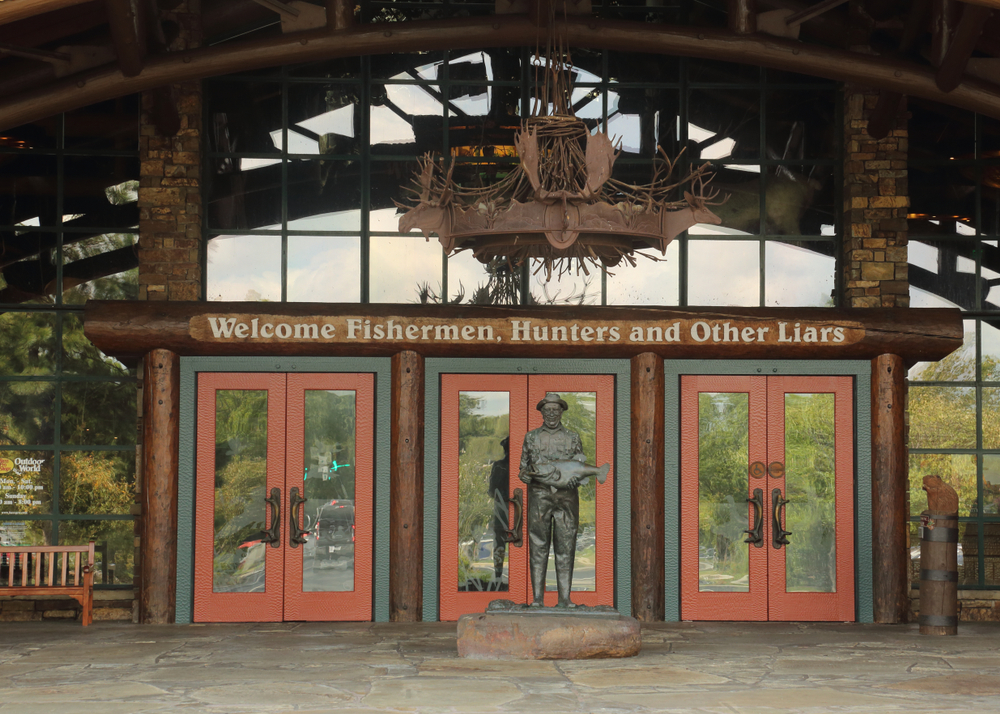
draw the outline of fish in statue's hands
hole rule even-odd
[[[573,460],[558,460],[543,463],[536,466],[534,471],[530,472],[533,480],[543,485],[550,486],[553,492],[557,489],[563,489],[576,487],[580,485],[593,475],[599,484],[604,484],[611,466],[607,463],[600,467]]]

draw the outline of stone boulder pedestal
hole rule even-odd
[[[461,657],[477,659],[591,659],[628,657],[637,655],[641,647],[641,635],[638,620],[622,615],[612,608],[578,608],[571,610],[552,608],[533,609],[515,606],[511,608],[461,616],[458,622],[458,652]]]

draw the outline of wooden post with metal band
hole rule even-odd
[[[958,498],[954,489],[935,475],[928,475],[923,478],[923,489],[928,493],[928,509],[922,515],[919,630],[921,634],[936,635],[956,635],[958,620],[957,583],[958,513]]]

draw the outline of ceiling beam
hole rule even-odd
[[[6,24],[29,18],[53,11],[91,1],[89,0],[3,0],[0,4],[0,25]]]
[[[965,68],[982,32],[984,24],[993,11],[987,7],[971,5],[966,5],[942,62],[937,71],[936,78],[937,87],[944,92],[949,92],[959,85],[965,72]]]
[[[485,17],[356,26],[348,30],[331,33],[325,28],[291,35],[222,45],[149,57],[140,76],[126,78],[117,67],[107,66],[79,74],[46,86],[11,96],[0,103],[0,128],[8,128],[94,103],[167,84],[268,67],[360,55],[490,47],[535,46],[537,28],[524,16]],[[885,89],[946,104],[1000,118],[1000,85],[968,77],[953,91],[945,94],[936,85],[932,69],[920,63],[807,45],[764,35],[739,35],[723,30],[712,30],[579,17],[572,17],[554,22],[555,32],[563,37],[567,46],[692,57],[745,63]]]
[[[139,3],[135,0],[105,0],[112,39],[122,73],[126,77],[133,77],[141,72],[146,51],[146,23],[141,15]]]
[[[757,13],[755,0],[727,0],[727,16],[729,29],[739,35],[755,33],[757,31],[756,22]]]

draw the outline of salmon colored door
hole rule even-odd
[[[198,379],[194,621],[370,620],[372,611],[374,378],[369,374],[268,374],[202,373]]]
[[[681,615],[686,620],[783,620],[848,621],[855,619],[854,556],[854,473],[852,379],[847,377],[683,376],[681,384]]]
[[[580,516],[571,601],[580,605],[614,604],[613,554],[614,550],[614,376],[607,375],[484,375],[454,374],[441,377],[441,497],[440,620],[455,620],[462,614],[483,611],[492,599],[507,599],[522,603],[531,601],[527,523],[528,489],[518,478],[525,433],[542,425],[536,406],[549,392],[559,393],[569,407],[563,414],[562,425],[580,434],[587,463],[613,465],[603,485],[591,478],[579,488]],[[550,552],[546,578],[545,605],[557,604],[554,558]]]

